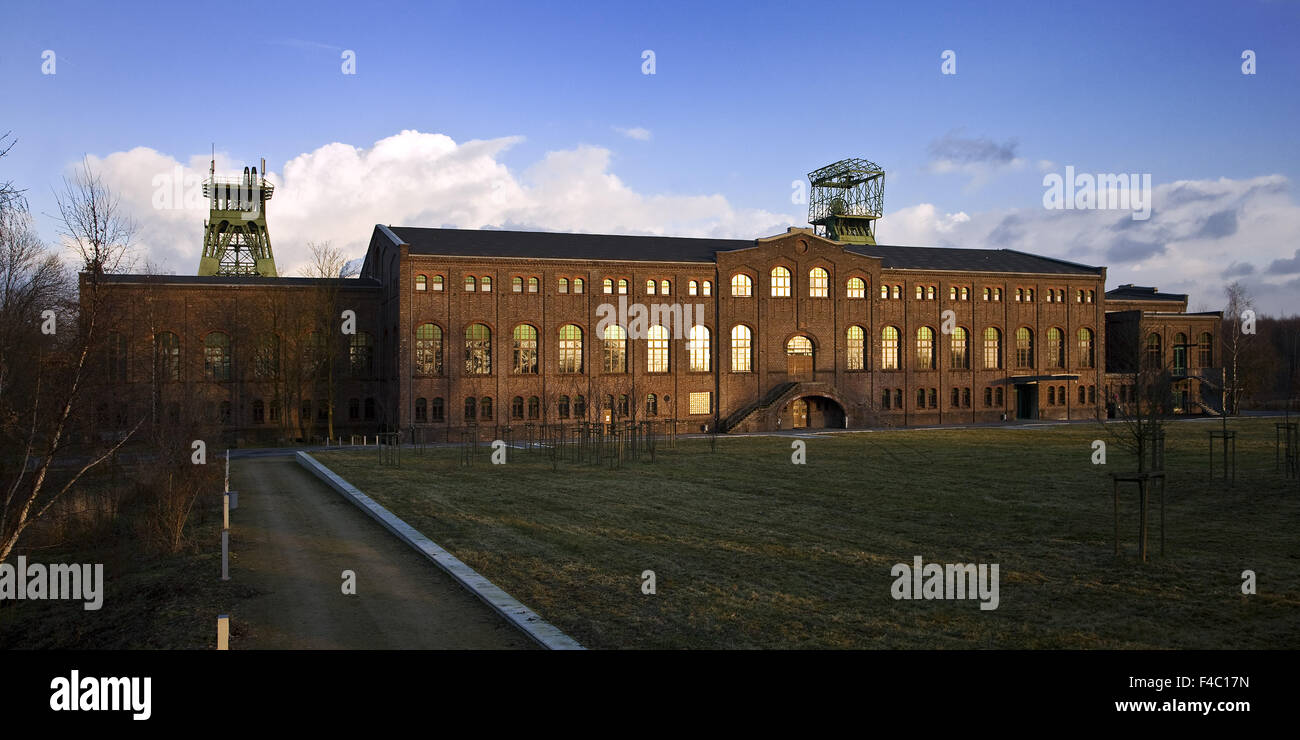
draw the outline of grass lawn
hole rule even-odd
[[[1231,421],[1239,432],[1237,486],[1229,491],[1207,479],[1207,431],[1218,423],[1170,423],[1166,447],[1169,493],[1165,557],[1159,556],[1159,510],[1151,512],[1151,561],[1136,561],[1136,491],[1123,494],[1120,559],[1113,556],[1110,472],[1131,471],[1133,462],[1099,425],[837,434],[807,440],[807,464],[793,465],[789,437],[721,437],[712,453],[706,440],[679,440],[675,450],[661,442],[657,463],[627,462],[621,470],[565,463],[556,473],[544,453],[515,452],[509,464],[460,467],[458,450],[403,451],[401,468],[378,467],[375,455],[343,450],[316,455],[322,462],[589,648],[1300,648],[1300,487],[1274,472],[1273,419]],[[934,563],[997,563],[1000,567],[999,607],[981,612],[978,601],[895,601],[891,567],[917,556]],[[1108,440],[1108,465],[1091,464],[1093,439]],[[1242,595],[1242,570],[1256,571],[1258,594]],[[642,594],[641,573],[654,570],[657,594]]]

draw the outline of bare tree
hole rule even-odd
[[[1115,423],[1105,425],[1106,432],[1118,446],[1136,455],[1139,472],[1149,472],[1156,464],[1154,444],[1163,436],[1167,418],[1173,413],[1173,376],[1165,365],[1162,346],[1148,347],[1142,335],[1140,310],[1116,314],[1114,322],[1108,321],[1106,354],[1108,374],[1118,376],[1123,379],[1108,401],[1114,412]],[[1099,421],[1104,416],[1103,406],[1097,408]]]
[[[333,437],[338,385],[337,359],[340,352],[343,336],[339,330],[340,315],[342,310],[340,298],[341,286],[337,279],[353,277],[356,273],[342,252],[327,242],[310,242],[311,261],[303,271],[306,278],[329,279],[314,291],[312,313],[318,345],[309,349],[309,367],[306,374],[316,387],[324,389],[327,414],[327,436]]]
[[[1244,365],[1250,362],[1255,338],[1254,327],[1247,325],[1245,320],[1246,312],[1254,310],[1254,301],[1240,281],[1235,281],[1225,288],[1227,303],[1224,310],[1223,325],[1220,333],[1226,366],[1224,390],[1226,396],[1224,406],[1225,413],[1239,414],[1242,399],[1250,392]],[[1249,334],[1243,329],[1250,329]]]

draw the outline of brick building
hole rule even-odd
[[[844,244],[800,228],[756,241],[392,227],[374,228],[359,278],[341,280],[253,277],[106,276],[103,286],[116,305],[108,338],[108,378],[124,387],[119,404],[151,404],[156,418],[198,413],[238,436],[318,438],[328,435],[328,407],[333,406],[333,436],[480,423],[559,423],[620,419],[678,420],[679,430],[749,431],[809,427],[843,428],[1096,417],[1123,373],[1109,375],[1108,332],[1158,331],[1173,368],[1209,330],[1210,314],[1185,314],[1186,301],[1135,305],[1130,286],[1105,294],[1105,269],[1016,251]],[[341,333],[344,310],[356,317],[351,333]]]

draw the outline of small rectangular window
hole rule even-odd
[[[711,413],[711,392],[693,392],[689,394],[689,414],[706,414]]]

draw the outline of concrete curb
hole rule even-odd
[[[356,488],[307,453],[299,451],[294,455],[299,464],[349,500],[411,547],[418,551],[541,646],[554,650],[584,650],[581,645],[464,563]]]

